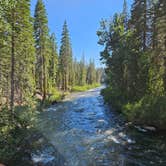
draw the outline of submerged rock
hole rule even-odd
[[[51,102],[51,105],[54,105],[58,103],[55,99],[54,101]]]
[[[151,131],[156,131],[156,128],[152,126],[145,126],[144,129]]]
[[[147,130],[139,126],[134,126],[138,131],[143,132],[147,132]]]

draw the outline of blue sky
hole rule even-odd
[[[95,59],[96,65],[100,67],[100,56],[99,52],[103,49],[97,44],[98,39],[96,35],[96,32],[99,27],[99,23],[102,18],[109,18],[116,12],[120,12],[122,9],[123,4],[123,0],[43,0],[45,4],[47,12],[50,32],[54,32],[56,35],[58,46],[59,47],[60,46],[60,42],[62,30],[62,25],[63,27],[64,20],[67,20],[69,30],[72,44],[74,58],[75,57],[79,60],[83,53],[84,52],[86,59],[90,58]],[[31,0],[31,6],[32,16],[34,13],[35,5],[37,1],[38,0]],[[133,0],[127,0],[128,4],[129,9]]]

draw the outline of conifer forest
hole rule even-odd
[[[50,0],[0,0],[0,166],[152,166],[166,166],[166,0],[120,0],[116,2],[111,0],[107,6],[110,10],[117,6],[122,10],[106,17],[104,11],[100,4],[97,9],[101,8],[101,11],[97,11],[95,7],[92,9],[92,15],[100,13],[100,18],[94,35],[97,39],[94,45],[100,48],[98,55],[95,54],[90,57],[85,52],[81,50],[81,55],[76,55],[72,37],[70,19],[63,20],[63,24],[60,31],[52,32],[49,20],[50,16],[48,13]],[[83,33],[83,28],[86,24],[80,16],[81,23],[79,33],[87,34],[87,40],[91,41],[89,33],[85,30]],[[69,3],[70,8],[74,4],[80,3],[88,5],[86,0],[77,2],[71,0],[71,3],[66,1],[62,2],[58,1],[55,3]],[[89,17],[87,20],[87,27],[89,19],[93,22],[95,19]],[[98,4],[97,0],[93,0],[93,5]],[[103,0],[103,6],[109,0]],[[35,1],[34,11],[31,10],[34,2]],[[100,60],[100,65],[97,63],[96,58]],[[60,39],[56,38],[61,34]],[[84,8],[83,4],[80,8]],[[62,10],[62,14],[66,12]]]

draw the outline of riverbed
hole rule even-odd
[[[36,128],[42,133],[52,147],[54,147],[63,160],[56,165],[61,166],[129,166],[147,166],[151,165],[156,166],[166,166],[166,135],[147,131],[140,131],[133,127],[126,127],[122,117],[112,110],[105,104],[101,95],[100,94],[101,88],[95,88],[97,89],[90,90],[86,92],[74,93],[66,97],[61,103],[54,105],[47,109],[39,115],[39,120]],[[55,166],[54,161],[58,161],[56,156],[45,146],[45,150],[42,152],[32,154],[33,163],[44,163],[42,165]]]

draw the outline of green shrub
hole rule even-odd
[[[128,119],[128,120],[132,121],[136,123],[142,124],[151,125],[158,127],[160,129],[166,129],[166,97],[164,96],[155,96],[147,95],[140,100],[140,101],[133,103],[131,103],[124,105],[123,110],[124,113]]]
[[[16,107],[13,115],[7,108],[3,108],[0,112],[0,161],[4,163],[8,163],[9,161],[15,159],[13,158],[17,157],[17,154],[21,149],[26,147],[27,145],[27,141],[25,141],[31,134],[32,131],[36,121],[37,110],[36,112],[32,107],[24,106],[18,106],[20,107]]]
[[[51,106],[49,105],[51,104],[56,101],[56,102],[61,101],[63,97],[65,94],[64,93],[60,91],[55,88],[50,88],[49,93],[50,91],[50,93],[45,100],[42,106],[45,107]]]
[[[126,101],[123,96],[121,92],[117,90],[114,90],[110,87],[108,87],[104,89],[101,91],[101,93],[104,97],[105,102],[111,105],[112,107],[118,111],[121,111],[122,106],[123,106]]]
[[[137,101],[133,102],[129,102],[123,93],[115,89],[116,88],[112,89],[111,87],[107,87],[101,91],[101,93],[104,97],[105,102],[109,104],[116,110],[121,112],[125,115],[128,120],[136,124],[143,125],[151,125],[156,127],[160,129],[166,129],[166,96],[155,96],[151,94],[147,95],[146,95],[141,99]]]

